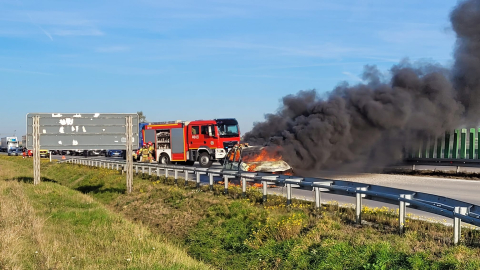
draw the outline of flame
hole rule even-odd
[[[282,172],[272,172],[272,174],[279,174],[284,175],[293,176],[293,172],[290,170]]]
[[[251,172],[255,172],[255,170],[257,166],[257,164],[252,164],[248,167],[247,171]]]
[[[263,148],[258,154],[250,154],[243,157],[243,161],[246,162],[254,162],[273,161],[277,161],[282,160],[282,155],[278,152],[280,151],[271,151],[273,150],[268,151],[267,148]]]

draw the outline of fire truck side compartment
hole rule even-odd
[[[184,137],[184,129],[182,128],[175,128],[171,129],[171,138],[172,156],[172,160],[185,160],[185,155],[184,157],[185,152]]]
[[[145,130],[145,138],[144,142],[146,143],[150,142],[155,143],[156,141],[156,134],[155,130],[149,129],[151,130]]]

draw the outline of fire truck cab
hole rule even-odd
[[[221,161],[226,156],[227,150],[240,142],[240,132],[238,126],[238,122],[234,119],[229,119],[200,120],[192,121],[178,121],[155,123],[151,123],[143,126],[141,132],[142,141],[140,143],[151,141],[154,145],[155,149],[155,160],[162,164],[168,164],[172,162],[179,162],[188,165],[193,165],[195,161],[199,162],[200,166],[205,167],[210,167],[213,161]]]

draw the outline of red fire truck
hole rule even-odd
[[[155,149],[155,157],[158,162],[162,164],[168,164],[172,162],[176,162],[183,163],[187,165],[193,165],[195,161],[199,162],[200,166],[205,167],[210,167],[213,161],[222,161],[229,149],[240,142],[240,132],[237,120],[231,118],[229,119],[200,120],[192,121],[178,121],[155,123],[151,123],[143,126],[141,130],[144,142],[153,142]]]

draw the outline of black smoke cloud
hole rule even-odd
[[[280,145],[284,159],[298,170],[308,170],[342,168],[366,169],[385,165],[401,160],[410,149],[418,148],[421,142],[441,136],[447,131],[463,125],[477,125],[480,118],[480,0],[461,1],[451,13],[451,23],[457,36],[454,67],[450,70],[434,64],[411,64],[407,60],[392,67],[388,79],[384,78],[375,66],[366,66],[363,75],[364,83],[352,86],[345,83],[338,86],[323,99],[315,90],[304,91],[283,97],[283,104],[275,114],[267,114],[264,122],[255,123],[254,128],[244,136],[244,140],[255,145]]]

